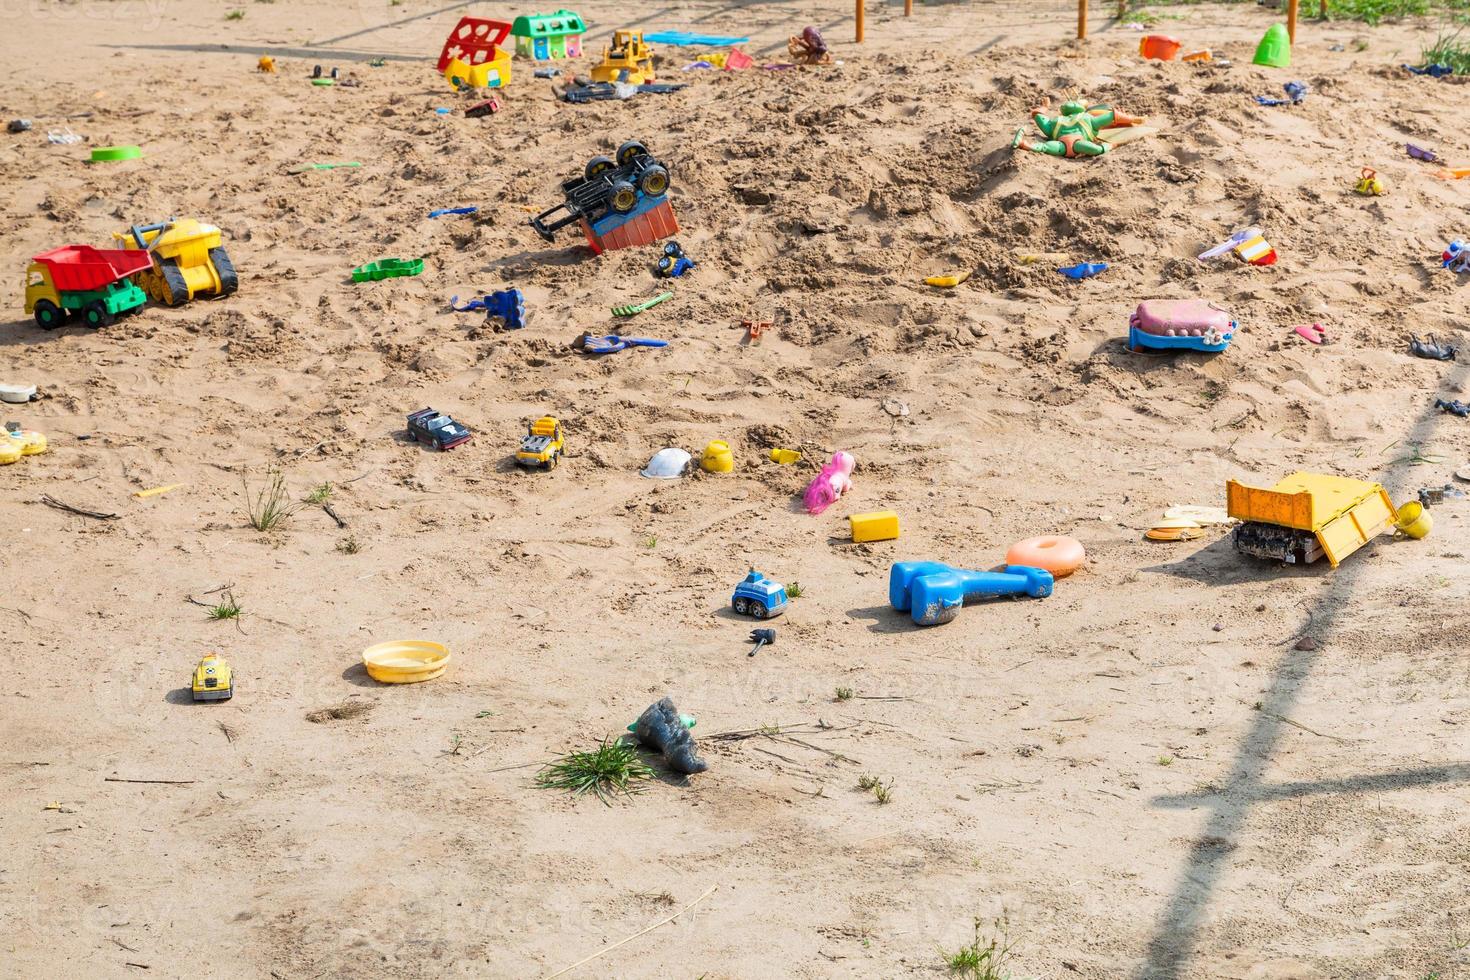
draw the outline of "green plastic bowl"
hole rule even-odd
[[[91,162],[106,162],[142,158],[142,149],[135,145],[118,145],[120,146],[98,147],[91,150]]]

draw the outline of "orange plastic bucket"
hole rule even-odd
[[[1140,55],[1147,59],[1155,59],[1168,61],[1176,59],[1182,46],[1181,41],[1165,35],[1150,34],[1143,37],[1140,42]]]

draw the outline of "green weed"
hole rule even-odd
[[[1008,921],[1002,917],[998,919],[987,929],[983,920],[976,918],[974,922],[974,935],[971,943],[951,953],[943,953],[945,964],[951,974],[967,980],[1008,980],[1010,974],[1004,968],[1013,945],[1008,938]]]
[[[658,541],[657,537],[653,535],[645,537],[642,544],[645,549],[652,550],[656,548]]]
[[[268,466],[264,485],[259,491],[252,491],[248,476],[242,477],[245,499],[245,512],[250,525],[258,531],[267,532],[278,528],[294,513],[296,506],[290,499],[281,470]]]
[[[835,691],[835,699],[839,702],[844,702],[850,700],[856,695],[852,688],[839,686]]]
[[[1463,24],[1450,32],[1442,25],[1436,40],[1432,44],[1422,50],[1420,60],[1422,64],[1445,64],[1450,66],[1457,75],[1470,74],[1470,39],[1463,36],[1466,28]]]
[[[1161,755],[1156,759],[1157,765],[1165,767],[1171,766],[1174,760],[1173,756]]]
[[[304,502],[315,505],[323,504],[329,500],[333,492],[333,488],[330,482],[325,482],[314,489],[304,498]]]
[[[616,795],[631,795],[641,791],[640,781],[652,778],[654,771],[639,757],[633,745],[620,741],[605,741],[593,751],[571,753],[546,766],[537,774],[536,781],[540,787],[566,790],[576,797],[592,791],[607,806]]]
[[[245,11],[237,9],[237,10],[228,11],[224,18],[228,21],[236,21],[243,20],[245,16]]]
[[[1358,21],[1374,26],[1385,20],[1396,20],[1414,16],[1423,16],[1429,12],[1431,0],[1330,0],[1328,7],[1328,18]]]
[[[353,535],[350,535],[345,538],[338,541],[335,547],[338,552],[350,555],[359,553],[363,547]]]
[[[221,602],[207,608],[208,618],[213,621],[228,620],[237,620],[243,611],[241,606],[236,600],[232,592],[226,591]]]
[[[802,597],[806,594],[799,582],[794,581],[788,585],[786,590],[789,599],[795,600]]]

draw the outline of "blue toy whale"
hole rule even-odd
[[[1051,595],[1054,577],[1046,570],[1025,566],[1007,566],[1004,572],[987,572],[958,569],[936,562],[895,562],[890,572],[890,603],[899,612],[910,611],[914,622],[921,626],[938,625],[952,621],[966,600],[992,596],[1026,594],[1038,598]]]

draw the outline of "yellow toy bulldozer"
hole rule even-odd
[[[653,83],[655,79],[652,51],[644,41],[642,32],[619,30],[614,32],[611,46],[604,48],[602,62],[591,69],[591,77],[594,82],[624,82],[634,85]]]
[[[133,247],[147,250],[152,257],[152,268],[137,275],[137,282],[153,300],[174,306],[188,302],[198,295],[223,297],[238,290],[238,275],[223,246],[221,230],[192,218],[131,227],[127,232],[113,233],[114,238]]]

